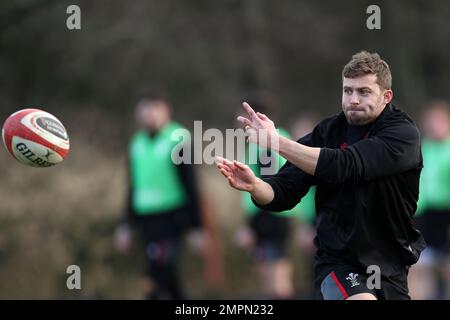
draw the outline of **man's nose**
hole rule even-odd
[[[358,94],[355,92],[353,92],[350,99],[350,103],[353,104],[359,104],[360,102]]]

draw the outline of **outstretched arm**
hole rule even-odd
[[[421,167],[420,141],[420,134],[416,127],[406,119],[399,119],[378,131],[376,135],[359,141],[343,150],[323,147],[310,147],[304,144],[279,136],[272,121],[265,114],[257,113],[244,101],[243,106],[250,118],[237,117],[245,126],[246,130],[249,134],[249,141],[273,149],[302,171],[319,179],[331,183],[358,182],[362,180],[370,180],[395,174],[415,168]]]

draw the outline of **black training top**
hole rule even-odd
[[[383,275],[389,276],[404,272],[406,267],[416,262],[425,245],[422,235],[414,228],[412,218],[416,210],[419,190],[419,179],[422,166],[422,160],[420,144],[420,133],[411,118],[392,104],[388,104],[376,121],[367,126],[357,127],[348,125],[344,112],[326,119],[316,126],[313,132],[298,140],[302,144],[321,149],[314,177],[287,162],[276,175],[264,179],[274,189],[275,197],[270,204],[263,206],[256,204],[261,208],[273,211],[283,211],[294,207],[308,191],[311,185],[317,185],[315,198],[317,217],[316,223],[317,235],[314,241],[318,251],[315,260],[325,263],[341,262],[364,268],[370,265],[378,265]]]

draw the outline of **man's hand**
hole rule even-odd
[[[243,249],[249,249],[255,245],[255,236],[253,231],[247,226],[242,226],[240,227],[239,227],[235,234],[233,239],[237,246]]]
[[[249,142],[256,143],[262,147],[271,148],[277,151],[279,142],[279,137],[277,132],[273,121],[269,119],[266,115],[258,112],[255,112],[248,103],[244,102],[242,105],[250,118],[240,116],[236,119],[241,122],[244,126],[245,131],[249,134]]]
[[[248,118],[240,116],[236,119],[244,124],[245,131],[249,134],[249,142],[257,143],[259,146],[269,148],[275,151],[294,165],[309,174],[314,176],[320,152],[320,147],[309,147],[292,140],[279,135],[272,120],[262,113],[256,112],[252,109],[248,103],[244,102],[242,105],[249,116]]]
[[[130,227],[126,224],[122,224],[117,227],[117,228],[114,235],[113,241],[113,245],[115,249],[119,252],[123,254],[127,254],[130,252],[132,245],[132,239]]]
[[[234,160],[233,162],[221,157],[216,157],[217,161],[217,167],[225,178],[228,180],[230,186],[238,190],[244,191],[253,192],[257,181],[257,178],[251,169],[246,165]]]
[[[217,167],[225,178],[227,178],[230,186],[238,190],[249,192],[256,202],[262,205],[269,204],[274,198],[274,192],[271,186],[266,182],[255,176],[252,170],[246,165],[234,160],[233,162],[230,161],[221,157],[216,157]]]

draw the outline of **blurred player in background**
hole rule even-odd
[[[172,149],[178,142],[171,139],[171,134],[182,125],[171,120],[171,114],[169,104],[164,98],[157,96],[148,96],[141,99],[136,108],[136,118],[141,129],[135,133],[130,142],[128,159],[129,175],[128,207],[123,222],[117,227],[114,244],[118,250],[124,252],[128,251],[130,247],[130,225],[134,224],[140,232],[145,243],[145,253],[148,269],[147,298],[152,299],[184,299],[184,294],[179,280],[177,268],[181,238],[184,231],[192,227],[196,228],[200,226],[199,202],[197,184],[193,165],[183,164],[175,165],[171,158]]]
[[[238,245],[243,248],[250,249],[257,270],[262,291],[265,298],[276,299],[287,299],[293,297],[294,291],[292,276],[292,264],[288,258],[288,242],[291,232],[289,214],[282,215],[273,213],[269,211],[260,209],[254,205],[249,193],[242,193],[242,202],[243,210],[245,214],[246,224],[238,229],[235,236],[235,240]],[[284,164],[286,160],[276,153],[266,149],[261,149],[255,144],[247,144],[246,153],[246,161],[256,176],[262,177],[267,176],[261,173],[262,167],[269,167],[275,163],[276,167],[276,171]],[[277,102],[274,96],[266,92],[261,92],[254,95],[248,99],[257,111],[273,116],[277,108]],[[270,161],[263,164],[260,157],[260,152],[265,152]],[[289,136],[288,132],[282,128],[277,128],[283,136]],[[251,158],[256,159],[258,163],[248,163]]]
[[[450,299],[450,107],[447,101],[434,101],[425,106],[422,121],[423,136],[422,143],[422,151],[424,162],[424,167],[422,171],[418,207],[418,213],[416,219],[417,226],[421,231],[427,243],[427,247],[422,254],[417,264],[410,269],[410,286],[412,299]]]
[[[313,260],[316,249],[314,245],[314,238],[316,234],[315,226],[314,226],[316,218],[315,201],[315,186],[312,186],[308,193],[303,197],[301,202],[292,210],[295,214],[296,228],[294,236],[295,244],[299,248],[302,260],[303,274],[305,274],[305,279],[313,278]],[[297,116],[291,126],[291,136],[297,140],[305,136],[310,133],[318,122],[318,116],[312,113],[304,113]],[[314,291],[312,287],[308,285],[303,293],[302,298],[311,299],[314,297]]]

